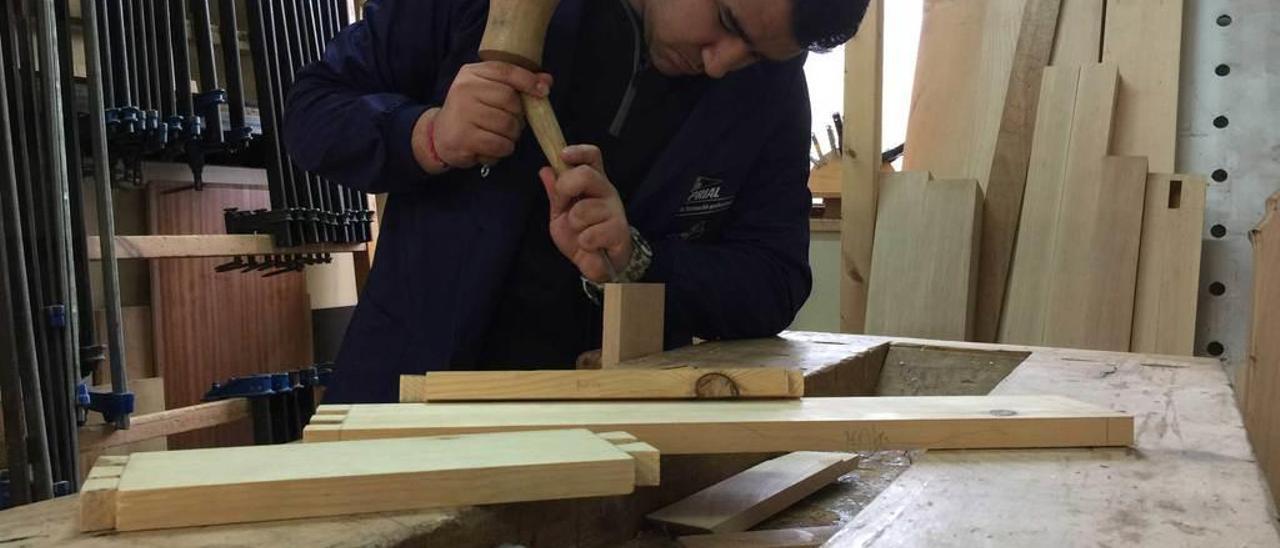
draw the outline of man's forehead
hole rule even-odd
[[[786,60],[803,52],[803,48],[796,43],[792,25],[792,0],[715,0],[721,9],[726,11],[736,20],[751,47],[762,57],[774,60]]]

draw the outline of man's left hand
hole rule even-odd
[[[575,264],[584,277],[597,283],[610,282],[610,269],[599,250],[605,249],[616,271],[624,270],[630,260],[633,249],[629,226],[620,196],[605,174],[601,150],[593,145],[572,145],[563,150],[562,158],[570,168],[557,178],[550,167],[543,168],[539,174],[550,200],[550,234],[558,249]]]

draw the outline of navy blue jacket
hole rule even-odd
[[[383,217],[375,261],[337,359],[337,372],[325,400],[332,403],[396,401],[398,375],[437,370],[472,369],[524,228],[530,201],[544,192],[535,174],[546,162],[528,130],[513,155],[494,166],[487,178],[473,168],[431,177],[417,165],[410,147],[412,127],[424,109],[441,104],[460,66],[475,62],[487,15],[487,0],[375,0],[366,6],[363,20],[344,30],[328,47],[322,61],[301,70],[290,93],[284,131],[287,148],[298,166],[365,192],[390,194]],[[655,255],[645,281],[667,283],[666,319],[668,347],[688,344],[694,336],[710,340],[770,336],[786,328],[809,295],[812,280],[808,264],[810,194],[807,187],[810,110],[802,57],[783,63],[758,63],[713,83],[627,205],[628,221],[650,241]],[[572,77],[591,77],[586,69],[571,66],[583,0],[562,0],[548,32],[543,64],[563,91]],[[552,91],[553,106],[564,99]]]

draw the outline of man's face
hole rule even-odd
[[[643,13],[646,40],[653,65],[663,74],[668,76],[705,74],[714,79],[762,60],[785,60],[802,53],[803,49],[795,42],[791,25],[791,0],[631,0]]]

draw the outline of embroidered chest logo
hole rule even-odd
[[[706,177],[698,177],[684,203],[678,212],[677,217],[697,217],[708,216],[728,210],[734,201],[734,196],[722,194],[723,180]]]

